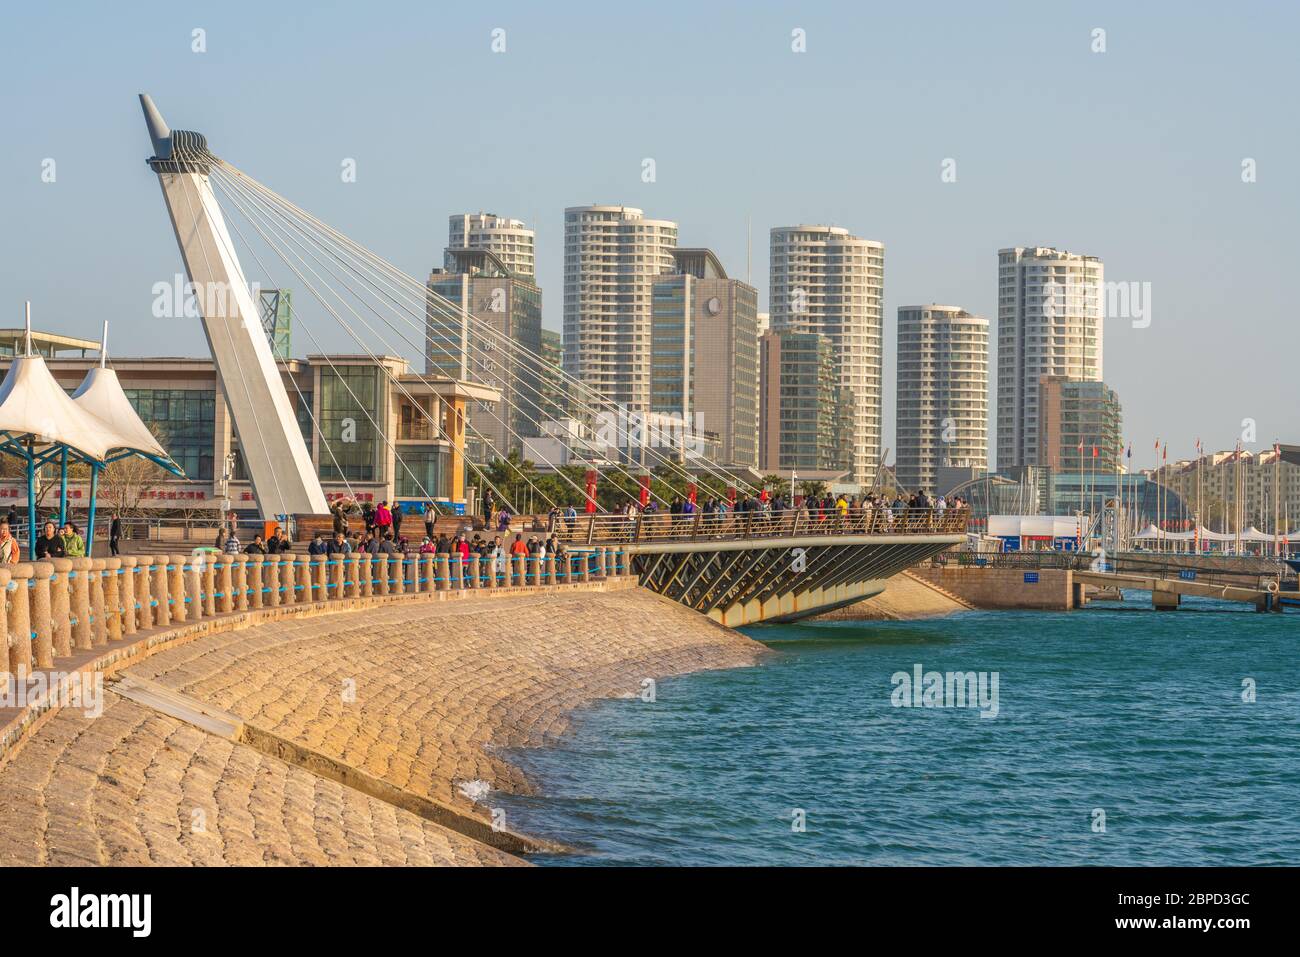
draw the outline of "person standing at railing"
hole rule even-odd
[[[0,522],[0,564],[9,564],[17,562],[19,557],[19,547],[17,541],[11,534],[11,527],[8,521]]]
[[[382,538],[387,534],[391,534],[393,523],[393,517],[386,501],[381,501],[375,511],[374,520],[375,532],[376,536]]]
[[[37,540],[35,546],[36,559],[61,558],[66,557],[66,551],[63,539],[58,535],[56,524],[48,520],[45,525],[43,534]]]
[[[349,553],[351,549],[342,532],[335,532],[330,541],[326,543],[324,553],[327,555],[333,555],[338,554],[345,555]]]
[[[85,557],[86,549],[84,540],[77,530],[76,526],[69,522],[64,525],[62,536],[66,557],[71,558]]]

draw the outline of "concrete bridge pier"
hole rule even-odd
[[[1158,611],[1170,611],[1179,609],[1181,596],[1176,592],[1157,589],[1153,589],[1151,593],[1152,597],[1153,608]]]

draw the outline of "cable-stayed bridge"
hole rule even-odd
[[[748,475],[681,448],[640,442],[599,458],[586,442],[561,440],[564,462],[581,466],[586,481],[551,463],[565,493],[558,497],[531,481],[509,453],[526,445],[519,421],[576,420],[588,435],[608,420],[626,421],[629,411],[502,332],[490,319],[436,292],[216,155],[199,132],[170,129],[151,100],[140,97],[155,154],[147,162],[157,173],[260,512],[270,520],[324,514],[328,507],[312,458],[262,326],[259,309],[245,277],[243,262],[253,262],[273,288],[295,287],[293,324],[329,362],[318,333],[345,337],[382,372],[424,433],[462,451],[468,434],[527,486],[530,498],[553,512],[572,505],[584,509],[581,518],[557,528],[572,549],[617,545],[645,586],[728,624],[801,617],[871,596],[900,570],[963,540],[965,514],[877,510],[696,511],[693,515],[669,514],[669,503],[650,479],[651,470],[691,488],[725,489],[733,502],[763,498]],[[468,352],[493,356],[495,378],[508,383],[508,400],[478,402],[470,416],[458,405],[451,416],[431,407],[430,398],[473,375]],[[495,470],[465,459],[481,494],[515,516],[523,512]],[[331,435],[308,408],[321,456],[348,483],[348,435]],[[396,453],[391,410],[370,408],[342,375],[339,379],[379,440]],[[379,360],[383,355],[424,357],[425,374],[395,376]],[[394,460],[424,500],[435,500],[422,477],[397,453]],[[629,501],[605,507],[595,490],[601,482],[620,491]]]

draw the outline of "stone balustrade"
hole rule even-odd
[[[587,583],[631,574],[631,564],[622,548],[602,546],[557,557],[505,556],[495,559],[427,554],[395,555],[279,555],[165,554],[23,562],[0,566],[0,648],[0,681],[10,674],[57,667],[59,660],[74,657],[151,628],[166,628],[241,612],[378,596],[408,596],[481,589],[530,589]]]

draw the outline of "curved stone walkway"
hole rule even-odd
[[[385,803],[109,693],[103,714],[92,720],[69,708],[54,716],[0,773],[0,865],[425,865],[522,863],[516,858]]]
[[[571,710],[599,697],[636,697],[644,679],[759,662],[763,646],[641,588],[494,598],[462,602],[412,602],[277,622],[206,636],[159,652],[126,670],[238,716],[249,726],[331,757],[405,791],[487,819],[490,796],[477,805],[460,791],[465,782],[485,782],[495,789],[527,791],[529,783],[497,753],[499,747],[540,746],[564,731]],[[71,709],[53,716],[0,771],[0,864],[504,864],[518,859],[389,804],[113,694],[110,683],[102,716],[92,720]]]

